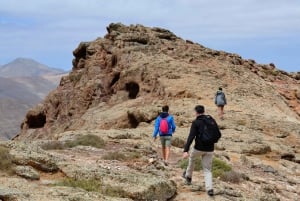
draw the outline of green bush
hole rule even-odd
[[[98,148],[102,148],[105,147],[105,141],[103,139],[98,136],[90,134],[86,134],[88,135],[84,135],[76,136],[78,137],[74,140],[67,141],[65,144],[65,147],[67,147],[71,148],[79,145],[86,146],[90,146]]]
[[[201,158],[199,157],[195,159],[195,162],[194,171],[198,171],[202,170]],[[183,169],[186,169],[188,165],[188,159],[182,159],[184,160],[180,160],[179,163],[179,167]]]
[[[230,166],[225,162],[219,159],[215,158],[213,160],[213,164],[212,171],[213,177],[218,177],[223,175],[224,173],[232,170],[231,166]]]
[[[0,145],[0,171],[6,172],[7,173],[11,175],[12,174],[14,174],[14,166],[15,166],[12,161],[13,161],[13,157],[9,154],[9,149],[6,147],[2,145]]]
[[[219,177],[223,175],[227,172],[230,171],[231,171],[232,168],[225,162],[217,158],[213,158],[212,167],[212,171],[213,177]],[[198,171],[202,170],[201,158],[199,157],[195,159],[195,162],[194,171]],[[180,161],[179,162],[179,167],[183,169],[186,169],[188,164],[188,160],[182,160]]]

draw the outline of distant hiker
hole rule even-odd
[[[217,105],[218,109],[218,114],[219,118],[223,120],[224,118],[224,107],[227,103],[226,98],[224,92],[223,92],[221,87],[220,86],[217,92],[216,91],[215,100],[215,104]]]
[[[206,109],[201,105],[197,105],[195,108],[196,115],[196,119],[192,123],[187,141],[184,148],[183,158],[189,157],[188,168],[184,171],[182,176],[184,177],[187,185],[191,185],[192,179],[192,175],[195,165],[195,161],[197,157],[202,157],[201,159],[202,167],[204,172],[205,186],[207,192],[210,197],[214,195],[212,184],[212,161],[214,149],[214,144],[221,136],[220,131],[215,121],[212,117],[208,115],[204,115]],[[195,138],[195,144],[189,154],[190,146]],[[210,136],[207,135],[207,131],[211,131],[208,133],[213,135]]]
[[[153,134],[153,138],[155,141],[159,132],[162,148],[162,154],[165,165],[168,165],[168,161],[170,153],[171,141],[172,135],[175,131],[176,127],[173,116],[168,113],[169,112],[169,108],[167,105],[162,107],[162,113],[156,118],[155,123]]]

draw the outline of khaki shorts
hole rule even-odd
[[[162,147],[170,147],[171,145],[171,140],[172,136],[160,136],[160,140],[162,145]]]

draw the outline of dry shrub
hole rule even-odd
[[[75,188],[79,188],[83,189],[87,191],[95,192],[99,192],[102,194],[107,195],[113,197],[127,197],[126,193],[121,187],[108,185],[104,185],[102,181],[101,180],[91,179],[81,179],[67,178],[63,180],[55,184],[55,185],[60,186],[66,186]]]
[[[243,179],[243,175],[239,173],[232,170],[227,172],[226,172],[221,176],[221,180],[225,181],[226,182],[234,183],[238,183]]]
[[[14,174],[15,171],[14,170],[15,164],[13,162],[13,157],[10,155],[9,150],[8,148],[2,145],[0,145],[0,171],[2,171],[8,173],[10,175]]]
[[[59,141],[50,141],[46,143],[44,143],[41,147],[42,149],[47,150],[60,150],[65,148],[65,146],[63,142]]]
[[[185,141],[180,138],[176,137],[173,137],[172,141],[171,142],[172,146],[174,146],[180,148],[184,148],[185,144]]]
[[[141,154],[136,152],[128,152],[124,153],[116,152],[110,152],[106,154],[102,157],[102,159],[107,160],[111,160],[126,161],[130,161],[141,157]]]
[[[81,145],[84,146],[90,146],[98,148],[104,148],[105,146],[105,142],[101,137],[91,134],[86,134],[88,135],[83,135],[77,136],[75,140],[68,141],[65,143],[65,147],[71,148],[74,147]]]
[[[100,190],[102,186],[102,182],[98,180],[92,179],[82,179],[82,180],[70,178],[67,178],[57,183],[56,184],[56,185],[61,186],[67,186],[75,188],[79,188],[83,189],[87,191],[91,191],[100,192]]]

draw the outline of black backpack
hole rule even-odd
[[[199,131],[200,139],[204,144],[210,144],[217,143],[218,141],[221,137],[221,133],[217,124],[213,117],[212,117],[208,115],[200,115],[202,116],[198,119],[202,121],[203,121],[204,127],[202,131],[202,129]]]

